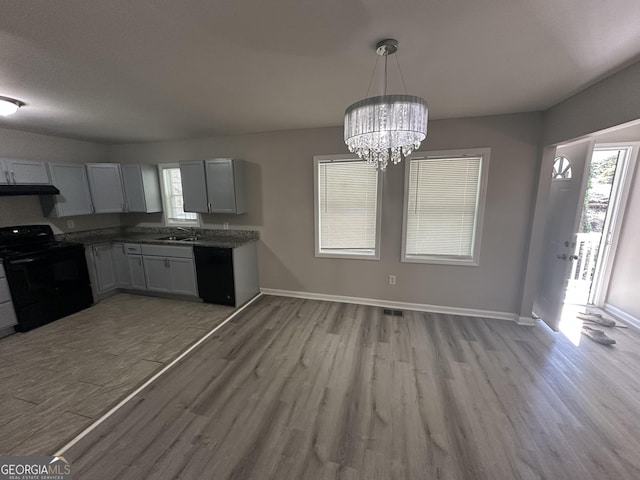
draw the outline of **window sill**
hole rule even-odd
[[[478,259],[460,258],[432,257],[434,256],[403,256],[400,262],[407,263],[436,264],[437,265],[455,265],[460,266],[475,267],[479,266]]]
[[[323,251],[321,252],[316,252],[315,257],[318,258],[326,258],[347,259],[370,260],[379,260],[379,253],[349,253],[331,252]]]

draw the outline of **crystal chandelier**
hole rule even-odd
[[[368,97],[349,106],[345,112],[344,139],[350,151],[369,163],[384,172],[390,160],[395,165],[420,146],[421,142],[426,138],[427,130],[428,109],[425,100],[419,97],[406,94],[406,85],[404,95],[399,94],[387,95],[387,56],[396,53],[399,43],[391,38],[379,42],[376,46],[376,53],[384,58],[384,90],[382,96]],[[398,63],[403,85],[404,80]]]

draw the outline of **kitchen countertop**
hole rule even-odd
[[[192,235],[186,232],[169,227],[159,228],[131,227],[119,228],[115,227],[79,232],[73,232],[55,235],[57,240],[83,243],[87,245],[94,245],[102,243],[117,242],[164,245],[189,246],[206,246],[224,248],[235,248],[259,240],[259,232],[251,230],[227,230],[193,229],[197,240],[184,241],[172,240],[162,240],[158,238],[169,236],[179,236],[183,237]]]

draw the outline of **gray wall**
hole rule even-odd
[[[96,162],[107,162],[107,147],[104,145],[7,129],[0,129],[0,157],[6,157],[33,160],[71,163]],[[0,196],[0,226],[7,226],[42,223],[51,225],[56,233],[120,225],[119,215],[108,214],[104,215],[90,215],[74,217],[74,228],[68,228],[66,219],[47,219],[43,215],[38,196]]]
[[[205,227],[218,227],[226,220],[232,227],[260,229],[262,240],[259,253],[260,286],[268,288],[497,311],[514,313],[519,311],[522,275],[530,222],[529,218],[538,165],[538,147],[541,131],[540,114],[517,114],[430,122],[428,138],[421,149],[430,150],[491,147],[491,156],[487,198],[479,267],[410,264],[400,263],[403,184],[403,167],[390,167],[385,178],[383,198],[381,261],[314,258],[313,155],[346,153],[341,128],[314,129],[172,142],[110,146],[109,157],[111,161],[126,163],[163,163],[226,156],[245,159],[249,162],[249,214],[240,216],[203,215]],[[122,219],[128,224],[160,225],[161,215],[128,215]],[[397,286],[389,286],[386,281],[389,274],[397,275]]]
[[[621,230],[607,296],[606,303],[611,305],[631,315],[640,320],[640,273],[640,248],[638,248],[640,233],[640,168],[636,168]]]
[[[596,83],[544,112],[542,146],[550,146],[588,136],[602,138],[602,141],[623,141],[626,135],[621,135],[616,127],[626,124],[637,123],[640,117],[640,61]],[[533,291],[537,283],[543,246],[544,222],[539,221],[546,213],[548,189],[541,184],[539,194],[536,199],[532,216],[535,227],[531,232],[529,248],[529,261],[526,269],[524,286],[520,310],[523,317],[531,311],[533,303]],[[626,215],[625,224],[634,224],[639,221]],[[617,261],[624,262],[623,253],[619,252]],[[544,172],[540,182],[548,182]],[[606,130],[606,136],[598,137]],[[548,164],[542,168],[551,168]]]
[[[545,112],[543,145],[551,145],[566,141],[640,119],[640,61],[613,75],[608,77],[558,104]]]
[[[640,297],[637,293],[640,289],[640,250],[637,246],[640,235],[640,167],[637,163],[631,184],[624,217],[612,270],[606,298],[606,303],[640,319]],[[640,142],[640,121],[596,137],[598,143],[621,143]]]

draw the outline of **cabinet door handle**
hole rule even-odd
[[[14,184],[16,184],[15,173],[12,169],[11,172],[11,174],[13,181]]]
[[[211,202],[208,202],[208,212],[211,213],[212,207]]]
[[[99,252],[97,248],[98,247],[94,247],[94,253],[97,259],[98,257],[99,259]]]
[[[142,260],[141,258],[137,258],[139,265],[140,266],[142,266]]]
[[[124,255],[125,251],[125,248],[123,243],[122,248],[122,252]]]
[[[8,170],[5,170],[5,175],[7,182],[7,184],[10,184],[11,182],[9,172]]]

